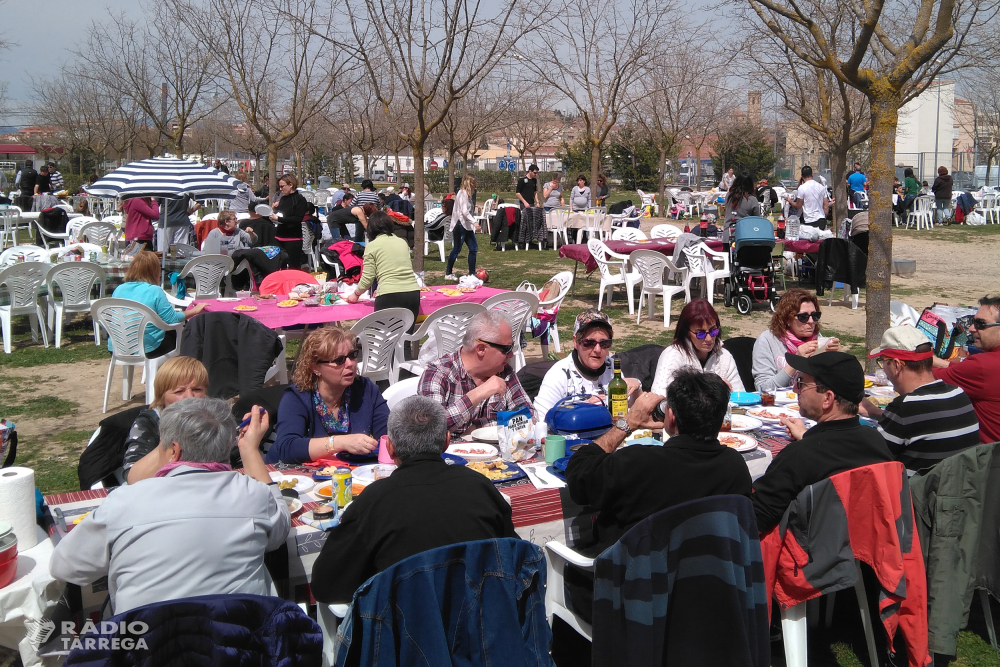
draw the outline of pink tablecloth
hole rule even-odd
[[[812,242],[804,240],[797,240],[793,241],[786,241],[784,247],[785,251],[797,253],[810,254],[818,253],[820,242]]]
[[[251,298],[233,301],[204,300],[208,312],[240,312],[233,310],[236,305],[256,305],[258,310],[242,313],[258,320],[268,327],[273,329],[298,325],[310,325],[357,320],[373,312],[374,308],[372,301],[341,305],[308,307],[300,304],[290,308],[278,308],[276,302],[286,297],[282,295],[273,300],[255,301]],[[474,292],[449,297],[435,290],[450,286],[433,286],[431,292],[422,293],[420,311],[421,315],[427,315],[445,306],[455,303],[481,303],[491,296],[507,291],[493,288],[481,287]]]
[[[656,250],[667,255],[672,255],[676,245],[672,240],[660,239],[653,239],[646,243],[618,240],[605,241],[608,248],[613,252],[620,254],[629,254],[635,250],[642,249]],[[569,244],[559,247],[559,256],[585,263],[586,269],[588,274],[596,269],[597,265],[586,244]],[[711,250],[722,250],[724,246],[723,242],[716,239],[704,241]]]

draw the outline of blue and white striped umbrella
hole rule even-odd
[[[146,197],[175,199],[188,195],[198,198],[231,199],[240,181],[225,173],[197,162],[170,157],[156,157],[130,163],[113,171],[84,189],[90,195],[121,198]]]

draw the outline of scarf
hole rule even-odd
[[[347,408],[350,398],[351,387],[347,387],[341,399],[341,408],[338,415],[334,416],[319,393],[318,389],[313,391],[313,404],[320,417],[327,435],[344,434],[349,432],[350,428],[350,416]]]
[[[576,370],[586,379],[590,381],[596,381],[603,375],[606,369],[606,364],[597,370],[593,370],[584,365],[580,360],[576,349],[573,349],[571,353],[572,359]]]
[[[229,471],[233,470],[230,464],[218,462],[192,462],[180,460],[165,464],[155,475],[155,477],[165,477],[169,472],[178,467],[186,466],[211,472]]]
[[[813,334],[813,336],[805,340],[801,340],[794,335],[789,328],[786,332],[786,336],[782,339],[789,353],[794,354],[798,354],[798,347],[809,341],[816,340],[818,336],[818,331]]]

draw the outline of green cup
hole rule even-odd
[[[545,460],[547,464],[551,465],[557,460],[566,456],[566,441],[564,436],[558,435],[546,435],[544,442],[544,450]]]

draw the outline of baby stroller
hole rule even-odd
[[[736,222],[731,250],[731,272],[725,283],[724,302],[727,307],[734,305],[741,315],[749,314],[754,303],[768,302],[773,312],[777,299],[775,287],[772,253],[775,246],[774,230],[771,221],[761,217],[745,217]]]

